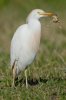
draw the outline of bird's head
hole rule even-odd
[[[32,10],[28,16],[27,20],[28,18],[28,20],[32,18],[33,19],[41,19],[39,18],[44,17],[53,16],[53,13],[42,11],[44,10],[38,9],[34,9],[36,10]]]

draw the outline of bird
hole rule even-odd
[[[26,84],[26,88],[28,88],[28,83],[27,70],[28,66],[33,62],[38,52],[40,46],[41,34],[41,27],[40,18],[44,17],[48,17],[53,16],[53,13],[49,12],[45,12],[44,10],[40,9],[35,9],[31,11],[28,16],[26,20],[26,23],[18,27],[16,31],[13,36],[12,40],[11,40],[10,55],[10,59],[12,72],[13,78],[12,86],[15,86],[15,82],[16,78],[18,78],[19,73],[24,70],[25,74],[25,78],[26,82],[25,80]]]

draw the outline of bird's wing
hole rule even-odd
[[[22,48],[22,45],[23,47],[25,40],[26,42],[25,38],[26,40],[26,35],[29,31],[28,32],[27,24],[23,24],[25,25],[20,26],[16,31],[12,39],[11,44],[10,53],[11,63],[11,67],[12,67],[15,60],[19,60],[18,59],[20,52],[22,52],[22,49],[19,48]]]

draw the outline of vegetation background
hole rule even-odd
[[[66,0],[0,0],[0,100],[66,100]],[[48,12],[49,11],[54,12],[58,15],[60,20],[60,24],[57,24],[53,23],[51,18],[44,18],[41,20],[42,26],[42,36],[40,50],[34,63],[28,69],[28,77],[29,87],[30,88],[26,89],[24,79],[25,81],[24,72],[22,72],[19,76],[19,84],[17,84],[16,88],[12,88],[11,86],[12,80],[12,73],[10,67],[10,43],[13,35],[18,26],[26,22],[26,18],[30,11],[37,8],[42,9]]]

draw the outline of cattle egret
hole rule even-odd
[[[13,81],[12,85],[15,86],[15,80],[18,76],[18,74],[22,71],[20,70],[25,70],[26,85],[26,89],[28,87],[27,76],[27,66],[31,64],[36,56],[37,53],[39,48],[41,35],[41,25],[39,20],[42,16],[43,17],[53,16],[53,13],[47,13],[44,11],[40,9],[36,9],[32,11],[28,16],[26,22],[26,24],[20,26],[16,31],[12,39],[11,44],[10,56],[11,58],[11,66],[13,74]]]

